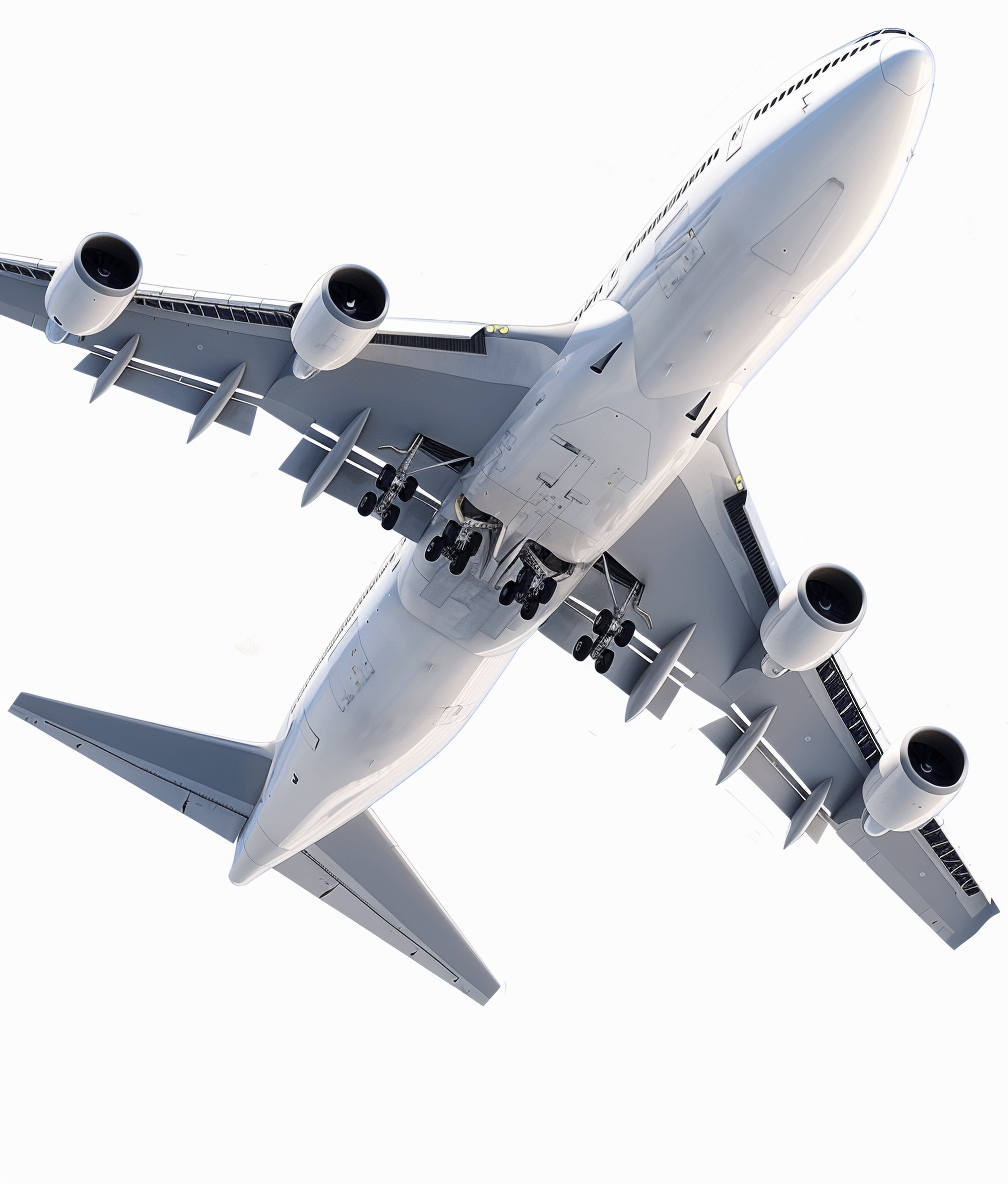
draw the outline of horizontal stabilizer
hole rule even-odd
[[[234,843],[259,798],[272,764],[274,745],[246,744],[136,720],[23,693],[10,708],[10,712]],[[483,1005],[500,986],[374,815],[367,810],[326,837],[280,864],[276,870]]]
[[[9,710],[28,722],[228,840],[234,842],[259,797],[272,763],[274,746],[246,744],[136,720],[22,693]]]
[[[483,1005],[500,988],[498,983],[372,812],[367,810],[316,843],[277,866],[276,870]]]

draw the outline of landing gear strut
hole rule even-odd
[[[520,554],[523,565],[515,579],[507,581],[502,587],[499,596],[500,605],[510,605],[517,600],[521,605],[521,615],[524,620],[531,620],[535,615],[539,605],[548,603],[556,592],[557,580],[530,547],[526,546]]]
[[[464,572],[470,560],[478,553],[483,542],[483,534],[476,526],[474,520],[466,520],[463,524],[456,520],[450,520],[439,535],[435,535],[428,544],[425,550],[425,558],[430,562],[435,562],[443,556],[450,558],[449,569],[453,575],[459,576]]]
[[[401,504],[407,504],[418,491],[418,478],[408,472],[425,437],[417,435],[410,448],[406,450],[398,467],[388,463],[383,466],[375,480],[376,493],[369,491],[362,498],[358,506],[358,512],[363,516],[369,516],[375,512],[380,516],[383,529],[393,530],[401,513]],[[448,461],[440,461],[435,464],[424,466],[420,471],[455,463],[459,458]],[[435,560],[441,553],[431,554],[431,546],[427,547],[427,559]],[[399,452],[403,450],[390,446],[381,446]]]
[[[629,608],[639,600],[644,586],[637,580],[621,607],[618,602],[613,588],[605,555],[603,553],[602,560],[615,611],[605,608],[598,612],[592,624],[593,636],[585,634],[580,637],[573,647],[573,656],[578,661],[584,661],[590,656],[594,661],[596,670],[604,676],[611,667],[615,656],[610,644],[621,648],[628,646],[635,634],[635,626],[632,620],[625,618]]]

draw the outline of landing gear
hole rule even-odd
[[[540,604],[547,604],[553,597],[557,589],[557,580],[533,546],[529,543],[522,551],[520,557],[522,565],[516,577],[503,585],[499,597],[501,605],[510,605],[517,600],[521,607],[521,617],[525,620],[533,620]]]
[[[615,595],[605,554],[602,555],[602,564],[613,600],[615,612],[607,608],[599,610],[592,623],[593,636],[583,635],[574,646],[573,655],[577,661],[583,661],[590,657],[594,659],[596,671],[604,675],[611,669],[615,656],[612,645],[623,648],[630,644],[635,635],[636,629],[634,622],[626,618],[626,613],[633,602],[650,629],[651,621],[638,605],[644,586],[637,580],[621,606]]]
[[[607,609],[602,609],[596,616],[592,627],[594,633],[601,636],[607,633],[613,621],[613,613]]]
[[[463,573],[468,563],[468,556],[464,551],[453,556],[449,565],[449,569],[452,575],[459,576]]]
[[[536,574],[533,568],[527,566],[523,566],[516,580],[516,585],[518,593],[524,596],[530,591]]]
[[[441,555],[444,545],[442,536],[436,535],[428,544],[425,550],[425,559],[429,562],[435,562]]]
[[[617,646],[622,648],[628,645],[635,635],[635,626],[633,622],[629,620],[624,620],[619,630],[615,636],[614,641]]]
[[[582,662],[589,656],[594,644],[594,639],[590,636],[586,635],[582,635],[573,648],[573,655],[576,661]]]
[[[383,512],[381,519],[381,525],[383,529],[388,531],[393,529],[399,517],[400,511],[400,506],[393,504]]]
[[[368,491],[362,498],[358,505],[358,513],[362,516],[370,516],[374,510],[377,504],[377,497],[374,492]]]
[[[445,550],[453,546],[461,528],[458,521],[449,521],[442,532],[442,537]]]
[[[383,493],[388,491],[396,475],[396,467],[390,464],[385,464],[376,479],[375,483],[377,489]]]
[[[408,476],[399,491],[398,496],[401,502],[406,503],[410,501],[416,492],[418,486],[418,482],[416,476]]]

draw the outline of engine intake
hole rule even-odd
[[[924,727],[908,733],[899,747],[890,746],[864,782],[863,794],[866,810],[862,822],[869,835],[916,829],[927,823],[956,796],[964,783],[968,770],[968,760],[962,745],[951,733],[936,727]]]
[[[764,672],[773,676],[788,670],[802,671],[814,668],[838,650],[849,638],[863,619],[866,608],[866,593],[860,581],[847,569],[833,565],[811,567],[799,578],[790,582],[764,617],[760,630],[761,641],[770,661],[764,663]]]
[[[50,321],[46,331],[51,340],[60,340],[67,335],[86,336],[98,333],[111,325],[131,301],[142,277],[142,261],[134,247],[124,239],[109,233],[89,235],[81,242],[72,256],[59,264],[46,290],[45,305]]]
[[[294,365],[294,374],[300,378],[307,378],[318,371],[338,369],[356,357],[372,338],[385,319],[389,304],[388,290],[378,276],[366,268],[354,265],[344,265],[332,269],[317,281],[298,313],[291,332],[292,343],[298,355]]]

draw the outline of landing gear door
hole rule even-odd
[[[726,159],[729,159],[741,148],[747,126],[752,114],[745,116],[738,124],[729,137],[728,149],[726,155]]]
[[[357,621],[355,620],[347,633],[329,675],[330,687],[341,711],[345,711],[350,702],[354,699],[373,673],[373,668],[364,651],[361,643]]]

